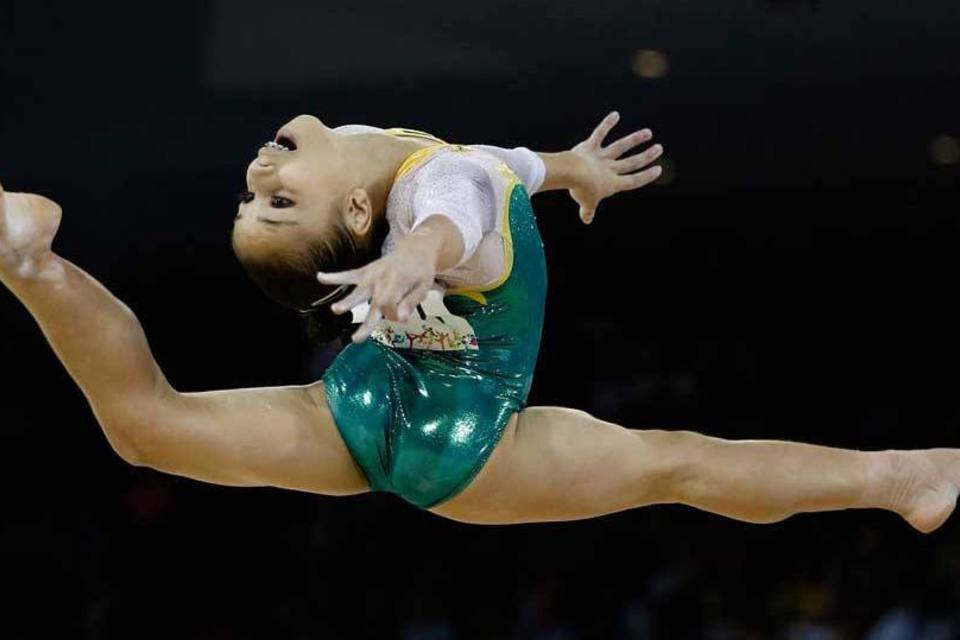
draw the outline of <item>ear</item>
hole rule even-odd
[[[367,234],[372,227],[373,221],[373,212],[372,203],[368,194],[364,189],[358,188],[352,190],[347,194],[344,209],[344,221],[348,229],[358,236],[363,236]]]

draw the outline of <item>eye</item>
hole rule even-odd
[[[287,198],[280,196],[273,196],[271,199],[271,206],[274,208],[288,208],[294,206],[294,202]]]
[[[239,203],[248,203],[252,201],[254,197],[253,193],[245,190],[238,193],[237,198]]]

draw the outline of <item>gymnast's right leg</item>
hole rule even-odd
[[[183,393],[172,388],[154,360],[141,327],[133,312],[81,269],[53,253],[50,247],[60,221],[60,208],[50,200],[34,194],[4,193],[0,186],[0,281],[28,308],[66,369],[82,390],[111,445],[127,462],[214,483],[241,486],[269,485],[332,495],[364,492],[369,486],[341,440],[326,403],[322,382],[314,385]]]
[[[595,418],[584,412],[554,407],[531,407],[514,416],[486,465],[466,489],[431,511],[467,523],[512,523],[582,519],[651,504],[683,504],[743,521],[760,523],[777,522],[797,513],[858,508],[877,508],[897,512],[916,528],[927,533],[940,526],[953,511],[960,486],[960,449],[936,449],[912,451],[854,451],[792,442],[764,440],[729,441],[688,431],[631,430]]]

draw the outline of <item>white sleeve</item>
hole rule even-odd
[[[541,157],[535,152],[525,147],[519,147],[508,149],[489,145],[477,144],[472,144],[468,147],[487,152],[497,157],[506,164],[520,178],[530,195],[539,191],[546,177],[546,167]]]
[[[484,234],[494,228],[496,221],[493,192],[486,172],[474,162],[452,153],[445,153],[433,159],[418,172],[413,204],[413,217],[411,231],[429,217],[435,215],[442,215],[452,221],[461,232],[464,245],[464,253],[454,268],[458,267],[472,257]]]
[[[333,128],[332,130],[340,134],[349,135],[369,133],[382,133],[383,129],[374,126],[361,124],[348,124],[342,125]]]

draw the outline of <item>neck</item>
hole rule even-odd
[[[342,137],[346,157],[356,159],[352,162],[351,174],[359,178],[359,184],[354,185],[366,190],[371,200],[374,218],[378,221],[385,217],[386,202],[397,172],[406,158],[425,145],[419,141],[397,138],[388,134],[371,133],[373,134],[356,134]]]

